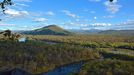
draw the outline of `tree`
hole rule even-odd
[[[22,35],[16,33],[12,33],[11,30],[6,30],[2,32],[0,32],[0,34],[1,34],[6,38],[9,40],[15,41],[19,39],[18,38]]]
[[[113,0],[108,0],[111,2],[113,2]]]
[[[4,1],[0,2],[0,7],[3,11],[4,14],[5,11],[5,6],[10,5],[12,5],[13,4],[11,0],[2,0]]]
[[[10,30],[6,30],[2,32],[0,32],[0,34],[2,34],[6,37],[10,38],[11,36],[11,31]]]

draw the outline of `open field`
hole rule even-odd
[[[109,62],[114,63],[112,64],[116,65],[116,63],[121,63],[117,65],[121,67],[116,69],[121,71],[121,75],[125,69],[124,63],[129,67],[126,73],[128,75],[129,75],[134,74],[133,72],[130,72],[133,70],[128,70],[134,68],[134,63],[133,65],[134,59],[134,36],[127,37],[125,36],[118,36],[98,35],[78,35],[64,36],[36,35],[26,35],[23,37],[27,37],[29,39],[25,42],[21,42],[23,43],[11,41],[5,41],[1,39],[0,42],[0,70],[2,71],[9,70],[15,68],[19,68],[27,71],[33,74],[41,73],[46,72],[60,66],[71,63],[75,62],[92,60],[92,66],[90,65],[83,64],[83,66],[80,72],[80,73],[84,73],[82,72],[84,68],[84,71],[88,74],[81,74],[79,75],[85,75],[89,74],[94,75],[98,75],[103,71],[99,71],[97,70],[101,67],[98,65],[95,70],[94,68],[94,73],[87,73],[89,69],[90,72],[90,66],[91,68],[95,64],[98,59],[104,60],[104,62],[102,61],[97,61],[101,63],[102,63],[103,67],[107,66],[108,68],[109,66],[109,70],[107,71],[109,74],[104,73],[104,75],[116,75],[116,72],[112,71],[110,67],[112,67],[107,63]],[[74,74],[78,75],[80,74],[79,73],[74,73]],[[85,68],[84,66],[89,67],[89,68]],[[108,61],[105,61],[105,59],[108,59]],[[104,69],[106,68],[102,68],[102,70]],[[87,62],[90,63],[90,62],[91,61]]]

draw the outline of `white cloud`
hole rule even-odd
[[[72,22],[66,22],[62,24],[65,26],[72,27],[88,27],[90,25],[85,23]]]
[[[25,4],[19,3],[15,3],[14,7],[15,6],[22,7],[20,6],[24,7],[28,7],[30,6]]]
[[[5,15],[6,14],[12,17],[12,18],[15,17],[19,17],[22,16],[20,17],[25,16],[30,14],[26,11],[20,11],[12,9],[8,9],[5,11]]]
[[[66,22],[68,23],[63,23],[63,25],[69,26],[73,26],[78,25],[76,23],[72,22]]]
[[[83,30],[90,30],[92,28],[80,28]]]
[[[94,2],[100,2],[102,0],[89,0],[87,1]]]
[[[81,27],[85,27],[89,26],[89,24],[80,24]]]
[[[116,16],[110,15],[106,16],[103,16],[103,18],[114,18]]]
[[[30,15],[33,15],[30,17],[40,17],[44,15],[44,12],[30,12]]]
[[[98,27],[111,26],[113,24],[107,23],[94,23],[92,24],[91,25],[91,26]]]
[[[32,0],[15,0],[13,1],[20,2],[32,2]]]
[[[120,23],[118,23],[113,26],[112,25],[112,29],[121,30],[134,30],[134,19],[131,19]]]
[[[97,18],[95,15],[94,19],[96,20]]]
[[[68,16],[74,18],[78,18],[80,17],[76,15],[67,10],[63,10],[62,12],[66,14]]]
[[[0,26],[17,26],[14,24],[8,24],[0,23]]]
[[[46,15],[50,16],[54,16],[55,15],[54,12],[50,11],[49,11],[45,13]]]
[[[90,13],[92,13],[93,14],[97,12],[93,11],[90,11]]]
[[[76,22],[79,22],[80,20],[81,19],[76,19]]]
[[[36,18],[32,21],[37,22],[43,22],[49,20],[45,18]]]
[[[123,22],[117,25],[125,26],[123,25],[134,25],[134,20],[128,20],[125,22]]]
[[[109,2],[109,1],[104,2],[105,7],[106,5],[107,11],[109,11],[110,13],[114,13],[113,14],[119,11],[119,10],[122,6],[116,3],[119,1],[115,0],[113,2]]]
[[[90,10],[86,8],[87,9],[83,9],[84,12],[88,12]]]

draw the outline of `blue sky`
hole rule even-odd
[[[10,29],[13,30],[31,30],[43,27],[49,25],[53,24],[58,25],[63,28],[66,29],[80,29],[84,30],[97,29],[105,30],[112,29],[122,30],[126,29],[133,30],[134,28],[134,4],[133,6],[134,0],[113,0],[115,1],[111,3],[107,0],[13,0],[14,4],[13,6],[8,6],[5,11],[6,15],[2,14],[2,12],[1,11],[0,17],[2,20],[0,23],[0,30]]]

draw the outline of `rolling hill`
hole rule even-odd
[[[51,25],[47,26],[37,29],[30,31],[26,31],[22,32],[23,34],[38,35],[72,35],[73,33],[76,34],[93,34],[108,35],[127,35],[125,36],[129,35],[128,36],[132,35],[130,36],[134,35],[134,30],[94,30],[96,29],[88,30],[67,30],[63,29],[60,27],[56,25]]]
[[[70,35],[72,33],[68,31],[61,28],[56,25],[48,25],[50,26],[45,26],[45,27],[34,30],[30,31],[26,31],[22,33],[24,34],[28,34],[35,35]]]
[[[69,29],[68,31],[79,34],[96,34],[100,32],[101,31],[103,30],[92,29],[90,30],[86,30],[76,29]]]
[[[102,31],[97,34],[99,34],[112,35],[125,35],[128,36],[126,35],[130,36],[134,35],[134,30],[105,30],[107,31]]]
[[[92,29],[90,30],[68,30],[71,32],[79,34],[94,34],[99,35],[97,34],[102,35],[119,35],[132,36],[134,35],[134,30],[102,30]]]

